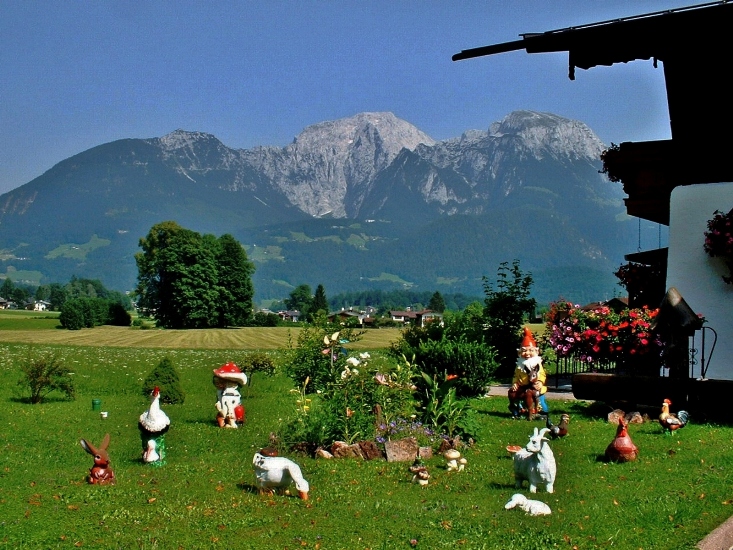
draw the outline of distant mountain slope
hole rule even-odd
[[[178,130],[160,138],[119,140],[90,149],[60,163],[26,185],[0,196],[0,247],[5,269],[40,272],[47,281],[63,281],[75,275],[102,279],[107,286],[124,290],[132,287],[136,276],[134,260],[138,240],[154,224],[169,218],[200,233],[231,233],[242,242],[257,265],[255,284],[258,298],[285,296],[297,283],[324,284],[329,293],[372,287],[389,288],[400,286],[480,294],[482,275],[494,275],[498,262],[520,258],[523,267],[539,273],[552,269],[553,285],[537,284],[552,299],[554,293],[569,295],[558,272],[582,269],[599,274],[597,293],[612,293],[606,274],[618,265],[633,243],[634,229],[624,215],[621,186],[611,183],[599,173],[602,143],[585,124],[546,113],[516,111],[483,131],[475,129],[440,143],[391,113],[365,113],[308,127],[286,147],[228,148],[211,134]]]

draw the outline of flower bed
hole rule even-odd
[[[600,362],[613,362],[627,364],[633,363],[635,359],[643,357],[654,363],[658,362],[663,344],[650,330],[651,323],[658,313],[658,309],[650,309],[646,307],[615,312],[608,307],[602,306],[589,311],[567,302],[557,302],[552,305],[547,326],[548,342],[558,357],[573,357],[589,365]]]

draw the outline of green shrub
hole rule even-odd
[[[277,327],[280,321],[280,318],[277,314],[273,313],[258,312],[254,314],[253,318],[250,323],[251,326],[266,327]]]
[[[446,328],[438,323],[429,323],[423,327],[416,325],[409,325],[402,331],[401,338],[390,346],[390,349],[395,358],[406,357],[411,357],[417,350],[421,344],[430,341],[443,340]]]
[[[85,310],[83,306],[82,299],[75,299],[67,300],[61,308],[59,319],[61,326],[70,330],[79,330],[86,327],[86,317]]]
[[[185,400],[185,394],[181,386],[180,379],[173,362],[169,357],[164,357],[144,380],[142,390],[143,395],[148,396],[157,385],[160,391],[160,401],[167,404],[183,404]]]
[[[491,382],[498,366],[494,350],[485,344],[470,342],[441,340],[437,341],[430,340],[420,344],[414,354],[414,363],[430,377],[437,376],[456,375],[455,386],[458,397],[470,397],[483,394],[487,385]]]
[[[106,324],[117,326],[130,326],[132,321],[130,313],[126,310],[122,304],[114,302],[110,302],[109,305]]]
[[[27,356],[20,366],[22,377],[18,382],[19,387],[29,391],[29,402],[34,404],[40,403],[51,393],[55,391],[61,392],[69,399],[75,399],[75,389],[70,372],[56,354],[46,354],[35,356],[29,351]]]
[[[275,375],[276,365],[272,358],[268,354],[256,352],[257,353],[250,353],[243,357],[239,364],[240,369],[247,374],[250,379],[253,374],[259,372],[269,376]]]

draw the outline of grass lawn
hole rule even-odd
[[[430,484],[423,488],[411,483],[406,464],[349,460],[330,461],[296,457],[311,485],[311,499],[305,502],[289,496],[260,497],[253,486],[252,455],[268,442],[268,435],[295,412],[291,385],[287,378],[258,376],[243,391],[248,421],[239,431],[215,427],[211,370],[228,360],[239,361],[243,350],[144,349],[94,346],[37,346],[36,351],[55,350],[74,371],[78,393],[76,401],[54,401],[34,406],[23,403],[14,391],[18,363],[27,355],[28,345],[3,344],[0,353],[0,548],[299,548],[352,549],[410,548],[413,538],[419,548],[457,547],[472,549],[595,548],[650,549],[691,548],[733,512],[732,456],[733,430],[728,426],[690,424],[673,437],[664,436],[657,422],[631,426],[630,433],[642,456],[633,464],[608,464],[597,460],[616,432],[605,420],[607,407],[579,402],[551,401],[553,415],[571,413],[570,435],[551,444],[559,467],[555,493],[535,495],[553,508],[552,516],[536,518],[502,508],[514,492],[512,462],[504,448],[506,444],[524,444],[536,423],[509,420],[505,396],[472,401],[472,406],[480,413],[482,427],[475,446],[464,452],[469,464],[463,473],[446,472],[439,457],[428,461]],[[167,465],[157,468],[143,465],[136,420],[149,403],[139,390],[143,378],[165,354],[175,360],[187,397],[184,405],[163,407],[173,422],[167,438]],[[110,454],[118,482],[115,486],[91,486],[84,481],[93,461],[78,444],[81,437],[98,444],[106,432],[111,434]],[[99,398],[110,417],[103,421],[90,405],[93,398]]]
[[[58,312],[43,312],[20,310],[6,310],[0,309],[0,332],[5,331],[19,331],[29,330],[31,331],[56,329],[59,325],[58,316]]]

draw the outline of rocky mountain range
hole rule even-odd
[[[392,113],[365,113],[308,127],[285,147],[261,146],[250,149],[230,149],[211,134],[178,130],[160,138],[120,140],[98,146],[65,160],[31,182],[0,196],[0,251],[5,273],[15,281],[64,282],[72,275],[101,279],[109,288],[132,289],[137,274],[134,259],[138,241],[153,224],[170,219],[202,233],[230,233],[242,242],[257,267],[254,281],[258,299],[284,297],[297,284],[324,285],[329,295],[348,290],[403,287],[481,295],[481,276],[493,277],[499,262],[516,259],[535,276],[538,299],[602,299],[621,292],[611,274],[634,245],[635,227],[625,215],[622,188],[600,174],[600,154],[605,146],[585,124],[547,113],[517,110],[484,130],[467,130],[462,136],[438,142]]]

